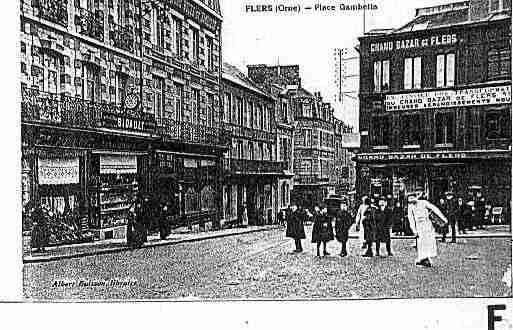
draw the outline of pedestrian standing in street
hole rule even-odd
[[[160,211],[158,217],[159,227],[159,231],[161,240],[165,240],[170,233],[169,220],[170,212],[169,207],[166,201],[161,201],[160,204],[160,208],[159,206]]]
[[[374,215],[376,226],[376,255],[380,257],[380,243],[385,243],[388,256],[393,256],[391,248],[391,236],[392,216],[392,212],[388,206],[384,197],[379,200],[378,208],[375,210]]]
[[[417,246],[417,251],[418,255],[416,261],[416,265],[427,267],[432,267],[432,258],[437,257],[437,250],[435,230],[429,213],[432,212],[439,218],[446,223],[448,222],[446,218],[438,208],[426,200],[420,200],[421,195],[417,193],[408,195],[408,217],[412,231],[418,239]]]
[[[396,202],[394,206],[392,211],[393,225],[393,231],[396,235],[400,236],[405,234],[404,228],[403,215],[403,209],[400,202]]]
[[[248,227],[249,223],[248,212],[247,208],[247,204],[245,203],[243,203],[242,210],[241,221],[240,226],[244,228]]]
[[[367,206],[364,213],[362,222],[364,230],[365,235],[364,236],[365,241],[366,253],[362,256],[367,257],[373,257],[372,247],[376,239],[376,225],[374,216],[375,212],[375,207],[371,205],[371,200],[367,199],[366,198],[365,202]]]
[[[292,212],[290,217],[288,217],[287,222],[286,236],[290,238],[294,239],[296,249],[292,252],[299,253],[303,252],[301,240],[306,238],[304,227],[304,223],[306,215],[303,209],[299,208],[295,205],[292,208]]]
[[[473,228],[473,223],[474,219],[473,215],[474,203],[473,201],[468,201],[464,206],[462,214],[463,214],[463,220],[466,225],[465,227],[472,232]]]
[[[464,199],[460,197],[457,201],[457,216],[458,232],[461,234],[466,234],[466,230],[467,224],[465,220],[465,210],[467,206],[465,204],[463,200]]]
[[[340,209],[336,211],[335,222],[335,234],[337,241],[341,243],[341,249],[340,256],[345,257],[348,255],[347,250],[347,242],[349,238],[349,231],[353,223],[353,219],[348,211],[348,207],[345,201],[340,204]]]
[[[362,244],[362,249],[366,247],[364,230],[363,223],[364,214],[367,208],[371,205],[367,203],[368,197],[363,195],[362,199],[362,203],[359,207],[357,212],[355,221],[356,225],[357,232],[358,230],[360,243]]]
[[[446,216],[449,222],[449,226],[451,227],[451,243],[456,243],[457,237],[456,226],[459,208],[453,192],[452,191],[448,191],[447,193],[446,191],[446,204],[445,211],[444,213],[442,209],[442,213],[446,214]]]
[[[439,227],[440,226],[435,226],[435,231],[440,234],[442,235],[441,243],[442,242],[446,242],[446,237],[448,233],[448,228],[447,226]],[[442,213],[446,214],[447,208],[446,201],[443,197],[439,200],[438,207]]]
[[[314,215],[314,222],[312,232],[312,243],[317,243],[317,256],[320,257],[320,247],[322,242],[323,248],[323,255],[328,257],[329,253],[327,251],[327,242],[334,240],[334,236],[332,222],[332,218],[328,214],[327,209],[324,205],[320,211],[317,206]]]
[[[39,205],[34,208],[32,212],[33,227],[31,234],[31,248],[36,249],[36,252],[44,252],[49,243],[50,234],[49,231],[49,227],[47,219],[47,212]]]
[[[486,209],[486,201],[484,197],[483,196],[481,191],[477,191],[475,201],[476,223],[476,227],[479,229],[484,229],[484,221]]]

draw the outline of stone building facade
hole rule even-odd
[[[168,219],[173,225],[197,223],[219,225],[222,201],[220,176],[224,151],[229,150],[229,136],[224,130],[221,120],[221,89],[220,78],[222,18],[218,1],[102,0],[20,0],[20,32],[22,101],[22,193],[24,206],[41,204],[63,217],[73,217],[71,221],[80,222],[80,230],[92,231],[97,238],[121,238],[125,235],[128,212],[135,197],[143,194],[156,203],[165,202],[174,205],[172,218]]]
[[[436,201],[447,191],[453,191],[463,199],[472,198],[475,191],[480,190],[491,205],[503,208],[505,216],[509,213],[511,198],[511,1],[472,0],[419,9],[412,21],[398,29],[383,31],[372,31],[360,38],[360,130],[362,137],[362,151],[357,156],[359,194],[391,194],[403,203],[405,195],[419,185],[425,187],[431,200]]]

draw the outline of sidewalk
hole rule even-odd
[[[46,262],[90,256],[116,253],[130,250],[125,240],[107,240],[88,243],[62,246],[46,248],[45,253],[34,253],[23,255],[23,264]],[[280,226],[270,225],[268,226],[256,226],[244,228],[238,228],[226,229],[215,231],[195,232],[174,230],[165,240],[161,240],[159,235],[148,236],[148,241],[142,248],[147,248],[185,243],[246,234],[272,230]]]

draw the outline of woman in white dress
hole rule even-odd
[[[368,198],[367,196],[363,196],[362,199],[362,203],[359,207],[358,211],[357,212],[355,221],[357,230],[358,230],[359,236],[359,240],[362,245],[362,248],[365,248],[366,246],[364,231],[363,224],[364,214],[368,207],[369,206],[365,203]]]
[[[415,236],[418,237],[417,248],[418,256],[416,261],[416,265],[427,267],[432,267],[431,259],[437,256],[436,233],[430,217],[430,212],[448,224],[448,220],[438,208],[426,200],[420,199],[418,194],[410,194],[408,197],[408,219],[412,230]]]

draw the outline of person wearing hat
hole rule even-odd
[[[367,206],[364,213],[362,222],[364,230],[365,247],[367,248],[366,252],[362,257],[373,257],[373,253],[372,248],[373,244],[376,240],[376,233],[375,212],[376,208],[371,204],[371,200],[367,199],[366,198],[365,202]]]
[[[348,255],[347,250],[347,242],[349,238],[349,230],[353,224],[353,220],[350,214],[347,209],[348,209],[347,203],[346,201],[342,201],[338,210],[336,210],[335,219],[335,236],[337,241],[341,243],[341,251],[339,255],[342,257],[346,257]]]
[[[387,201],[384,197],[379,199],[378,205],[379,205],[374,214],[375,221],[376,225],[376,255],[380,257],[380,243],[385,243],[388,256],[392,256],[391,245],[391,236],[392,216],[392,212],[387,205]]]
[[[291,209],[291,213],[287,220],[286,237],[294,239],[296,248],[292,253],[299,253],[303,252],[301,240],[306,238],[304,227],[304,223],[306,219],[306,213],[304,209],[300,208],[295,205],[293,205]]]
[[[415,191],[417,192],[408,195],[408,219],[412,230],[414,234],[418,239],[417,246],[417,251],[418,255],[416,261],[416,265],[426,267],[432,267],[432,258],[437,256],[436,234],[430,215],[431,212],[445,223],[449,223],[447,219],[441,211],[435,206],[426,200],[420,199],[418,198],[422,196],[420,191]]]
[[[320,208],[316,207],[314,214],[314,222],[312,232],[312,243],[317,243],[317,256],[320,257],[320,247],[322,242],[323,248],[323,255],[326,256],[330,255],[327,251],[327,242],[334,240],[334,236],[331,216],[329,216],[326,206],[322,205]]]
[[[458,213],[459,209],[457,201],[453,192],[449,191],[445,193],[446,197],[445,209],[446,211],[447,218],[449,222],[449,226],[451,227],[451,243],[456,243],[457,236],[456,233],[456,224],[458,220]]]

